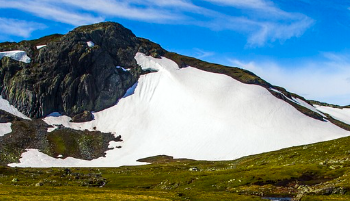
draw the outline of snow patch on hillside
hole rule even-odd
[[[120,66],[116,66],[117,69],[121,69],[125,72],[130,71],[130,69],[125,69],[125,68]]]
[[[18,117],[25,119],[31,119],[25,115],[17,110],[18,109],[11,105],[10,104],[7,100],[6,100],[1,97],[3,96],[0,96],[0,109],[5,111]]]
[[[92,48],[93,47],[96,45],[91,41],[88,41],[87,43],[88,47]]]
[[[47,46],[48,45],[39,45],[35,47],[38,49],[40,49]]]
[[[350,108],[342,108],[344,109],[329,107],[325,106],[313,105],[317,108],[316,109],[324,113],[326,113],[332,116],[333,118],[343,122],[350,125]]]
[[[133,93],[123,98],[114,106],[94,114],[95,119],[89,122],[79,123],[69,122],[70,118],[65,116],[48,117],[43,120],[51,124],[61,124],[67,127],[82,130],[86,129],[112,133],[122,136],[123,141],[121,149],[115,148],[106,152],[106,156],[90,161],[70,158],[64,159],[55,159],[35,150],[29,150],[23,154],[19,164],[10,164],[10,166],[51,167],[63,167],[68,166],[83,167],[112,167],[124,165],[139,165],[144,163],[135,162],[137,159],[159,155],[168,155],[177,158],[185,158],[201,160],[230,160],[249,155],[300,145],[323,141],[348,136],[350,133],[330,123],[313,119],[301,113],[289,104],[275,97],[265,88],[255,85],[244,84],[226,75],[207,72],[190,67],[180,69],[174,61],[164,58],[158,59],[139,53],[134,57],[143,69],[154,69],[159,72],[146,74],[140,77]]]
[[[327,117],[324,114],[319,111],[312,105],[311,105],[305,101],[299,98],[292,97],[292,99],[288,97],[278,90],[273,88],[270,88],[270,90],[271,90],[278,93],[282,94],[286,99],[297,104],[306,108],[314,112],[319,114],[324,117]]]
[[[0,136],[4,136],[4,135],[12,132],[11,125],[11,123],[0,123]]]
[[[31,60],[27,55],[25,51],[15,50],[13,51],[8,51],[0,52],[0,59],[2,59],[4,57],[9,57],[15,60],[20,61],[26,63],[30,63]]]

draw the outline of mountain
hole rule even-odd
[[[288,147],[349,136],[350,127],[347,119],[313,106],[311,102],[278,86],[274,86],[248,71],[238,68],[213,64],[167,51],[160,46],[146,39],[136,37],[131,31],[116,23],[107,22],[79,27],[65,35],[51,35],[36,40],[0,44],[0,88],[2,97],[0,101],[0,149],[1,163],[13,166],[49,167],[54,166],[114,166],[143,164],[137,159],[160,155],[168,155],[177,158],[186,158],[200,160],[227,160]]]

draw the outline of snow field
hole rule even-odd
[[[168,155],[177,158],[187,158],[201,160],[232,160],[243,156],[265,152],[298,145],[307,144],[348,136],[350,133],[328,122],[319,121],[302,114],[289,104],[275,97],[265,88],[255,85],[244,84],[225,75],[206,72],[190,67],[180,69],[175,62],[165,58],[157,59],[137,52],[135,58],[140,66],[144,69],[150,69],[158,71],[141,76],[136,85],[133,92],[123,98],[114,106],[99,112],[95,112],[93,121],[81,123],[71,123],[69,117],[53,115],[44,119],[49,124],[61,124],[67,127],[83,130],[95,128],[103,132],[111,132],[122,136],[123,142],[119,143],[122,148],[107,151],[106,156],[90,161],[71,158],[63,159],[56,159],[34,150],[29,150],[23,154],[19,164],[10,164],[10,166],[35,167],[113,167],[125,165],[135,165],[146,164],[135,161],[138,159],[158,155]]]

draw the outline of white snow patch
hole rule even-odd
[[[326,117],[324,114],[319,111],[313,106],[301,99],[297,98],[294,98],[293,96],[293,100],[298,104],[310,110],[319,114],[324,117]]]
[[[38,49],[40,49],[47,46],[48,45],[39,45],[35,47]]]
[[[265,152],[298,145],[307,144],[348,136],[350,133],[328,122],[319,121],[302,114],[289,104],[275,97],[265,88],[255,85],[244,84],[225,75],[207,72],[191,67],[179,69],[175,62],[165,58],[158,59],[138,53],[135,57],[138,63],[144,69],[149,68],[158,70],[158,72],[142,75],[138,81],[134,93],[119,100],[118,104],[102,111],[94,113],[95,120],[89,122],[79,123],[69,122],[70,118],[62,116],[45,118],[46,122],[54,123],[81,130],[88,129],[114,133],[123,137],[122,148],[109,150],[106,152],[106,156],[94,160],[88,161],[71,158],[61,159],[56,159],[34,150],[29,150],[23,154],[19,164],[10,164],[10,166],[33,167],[63,167],[67,166],[82,167],[114,167],[124,165],[141,165],[136,160],[142,158],[159,155],[168,155],[177,158],[187,158],[201,160],[232,160],[243,156]]]
[[[26,63],[30,63],[31,60],[27,55],[25,51],[15,50],[13,51],[8,51],[0,52],[0,59],[1,59],[6,56],[7,57],[9,57],[15,60],[20,61]]]
[[[91,41],[88,41],[87,43],[88,47],[92,48],[93,47],[96,45]]]
[[[10,104],[7,100],[6,100],[1,97],[3,96],[0,96],[0,109],[5,111],[9,113],[24,119],[29,119],[27,120],[31,119],[25,115],[17,110],[18,109],[11,105]]]
[[[111,141],[110,143],[109,141],[109,145],[108,148],[114,148],[121,147],[122,146],[122,142]]]
[[[326,113],[330,115],[334,118],[345,123],[350,125],[350,108],[342,108],[344,109],[330,107],[317,105],[313,105],[317,108],[316,109],[324,113]]]
[[[11,125],[11,123],[0,123],[0,136],[4,136],[4,135],[12,132]]]
[[[324,114],[319,111],[312,105],[311,105],[303,100],[299,98],[296,98],[292,97],[292,99],[288,97],[278,90],[273,88],[270,88],[270,90],[274,91],[281,94],[287,99],[292,102],[293,102],[310,110],[319,114],[324,117],[327,117]]]
[[[152,57],[148,57],[154,59],[144,59],[145,57],[145,55],[141,53],[137,53],[135,57],[136,60],[139,65],[141,66],[142,70],[152,70],[156,71],[165,70],[171,71],[174,70],[179,70],[179,66],[173,61],[168,59],[156,59]]]
[[[120,66],[116,66],[117,69],[121,69],[125,72],[130,71],[130,69],[125,69],[125,68]]]
[[[47,132],[51,132],[55,130],[61,126],[67,127],[71,127],[72,122],[70,122],[71,120],[71,118],[67,116],[61,114],[57,112],[55,112],[50,114],[42,120],[44,121],[44,122],[54,127],[50,128],[48,128]]]

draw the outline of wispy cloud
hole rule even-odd
[[[6,35],[13,36],[18,36],[26,38],[30,36],[33,31],[45,28],[45,25],[39,23],[33,22],[24,21],[15,19],[5,18],[0,18],[0,29],[2,33],[2,37],[6,39]]]
[[[140,20],[144,21],[151,20],[154,22],[161,22],[178,18],[174,13],[169,13],[165,10],[161,10],[153,8],[154,7],[144,5],[144,2],[134,1],[119,1],[103,0],[99,0],[97,4],[95,0],[73,0],[75,1],[67,0],[62,0],[61,2],[70,6],[74,6],[80,9],[94,12],[100,15],[117,17]],[[160,4],[162,6],[175,5],[170,2],[161,4],[156,1],[154,5]],[[143,5],[142,7],[139,5]]]
[[[253,47],[262,46],[269,42],[273,42],[277,40],[283,41],[295,37],[300,37],[314,22],[314,20],[304,14],[288,12],[282,10],[275,5],[272,1],[262,0],[206,0],[206,1],[225,6],[230,6],[245,11],[243,16],[231,16],[225,19],[229,19],[224,27],[244,33],[248,33],[248,46]],[[220,23],[221,27],[224,23]]]
[[[212,56],[215,54],[214,52],[206,51],[203,50],[198,48],[194,48],[195,53],[194,54],[194,55],[196,58],[201,59]]]
[[[343,105],[350,105],[350,60],[344,58],[349,58],[350,54],[322,53],[323,58],[316,61],[311,60],[295,62],[294,66],[279,64],[273,61],[242,61],[235,59],[230,59],[229,64],[243,68],[253,72],[272,84],[284,87],[288,90],[303,96],[308,99],[314,99],[331,103]]]
[[[95,23],[107,19],[121,18],[152,23],[179,24],[186,24],[200,26],[220,30],[233,30],[244,34],[248,34],[247,45],[253,47],[266,45],[264,44],[278,40],[282,41],[294,37],[300,37],[312,24],[314,20],[302,14],[287,12],[280,9],[271,1],[267,0],[205,0],[215,6],[199,6],[198,2],[189,0],[82,0],[63,0],[59,1],[47,0],[0,0],[0,8],[17,9],[34,15],[42,18],[76,26],[79,25]],[[223,13],[218,9],[214,9],[221,6],[230,7],[241,10],[240,14],[234,14],[238,12]]]
[[[105,20],[101,17],[95,17],[90,14],[83,13],[71,10],[66,7],[56,4],[55,1],[45,0],[24,0],[20,1],[10,0],[0,0],[0,8],[18,9],[23,11],[28,12],[37,16],[45,19],[52,20],[68,24],[75,25],[75,26],[80,25],[94,23]]]

